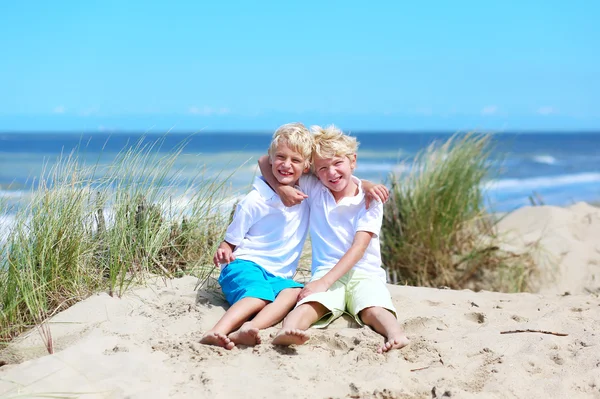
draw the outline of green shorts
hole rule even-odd
[[[370,307],[381,307],[390,311],[397,317],[395,309],[392,302],[391,296],[384,282],[378,277],[372,275],[360,270],[351,270],[338,280],[325,292],[316,293],[302,299],[296,306],[309,302],[317,302],[327,308],[330,312],[326,314],[311,327],[323,328],[345,313],[351,314],[361,327],[364,323],[360,320],[359,313],[364,309]],[[325,272],[313,276],[310,281],[314,281],[319,279],[327,273]]]

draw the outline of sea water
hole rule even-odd
[[[102,165],[111,163],[121,151],[140,142],[154,144],[153,153],[163,156],[185,144],[173,167],[178,173],[181,185],[200,174],[206,177],[215,176],[226,181],[232,195],[241,195],[248,190],[257,171],[257,158],[266,153],[271,137],[269,132],[222,132],[210,133],[202,132],[195,134],[170,133],[162,136],[136,133],[90,134],[56,133],[0,133],[0,200],[11,205],[27,198],[29,191],[45,170],[49,170],[59,157],[76,151],[79,159],[87,165],[97,165],[96,173],[100,173]],[[484,184],[489,209],[496,212],[507,212],[530,203],[532,195],[546,204],[563,206],[580,201],[598,201],[600,197],[600,133],[547,133],[501,133],[492,135],[491,174]],[[389,182],[390,173],[400,175],[410,168],[410,163],[418,153],[434,142],[442,143],[452,136],[446,133],[367,132],[351,132],[360,143],[356,176],[376,182]],[[12,219],[6,210],[0,217],[0,233],[6,232]]]

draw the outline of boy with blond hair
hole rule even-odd
[[[309,338],[306,330],[312,325],[317,328],[326,326],[345,312],[351,314],[360,325],[366,324],[385,337],[385,342],[377,351],[381,353],[404,347],[409,341],[396,318],[396,312],[386,285],[386,275],[381,266],[379,237],[383,214],[383,206],[380,202],[366,209],[363,185],[352,173],[356,167],[358,143],[355,138],[345,134],[333,125],[325,129],[313,126],[312,172],[316,175],[303,175],[298,184],[306,195],[310,208],[310,231],[312,247],[312,277],[299,294],[297,306],[284,320],[282,327],[273,340],[274,345],[304,344]],[[293,190],[277,184],[273,179],[273,175],[265,166],[265,156],[260,159],[261,171],[267,181],[272,183],[282,198],[287,195],[297,195]]]
[[[308,203],[303,203],[290,207],[284,206],[279,197],[262,177],[257,177],[249,194],[237,205],[233,219],[226,232],[224,240],[219,246],[213,260],[217,267],[223,265],[219,279],[223,293],[231,306],[213,328],[203,336],[200,343],[232,349],[238,344],[253,346],[260,343],[259,329],[267,328],[279,322],[294,307],[302,285],[292,279],[298,264],[303,244],[307,234],[309,218]],[[268,162],[271,175],[278,185],[293,187],[303,173],[309,170],[312,142],[312,135],[302,123],[291,123],[281,126],[274,134],[268,152]]]

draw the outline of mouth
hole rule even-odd
[[[281,176],[286,177],[290,177],[294,175],[292,174],[294,173],[285,171],[279,170],[278,169],[278,172]]]
[[[329,181],[330,183],[335,185],[336,184],[340,182],[341,178],[341,176],[339,176],[333,179],[329,179]]]

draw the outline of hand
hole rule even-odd
[[[320,279],[307,283],[301,291],[298,296],[297,301],[299,301],[308,296],[316,293],[328,291],[326,290],[329,289],[329,285],[324,280]]]
[[[279,186],[276,191],[282,202],[286,207],[290,207],[301,203],[305,199],[309,197],[301,191],[291,186]]]
[[[366,208],[369,209],[370,203],[374,200],[383,203],[387,202],[389,198],[389,190],[385,185],[381,184],[377,184],[365,190],[365,200]]]
[[[219,246],[214,256],[213,261],[216,267],[221,268],[221,264],[229,264],[235,260],[235,256],[230,245],[226,242],[222,242]]]

